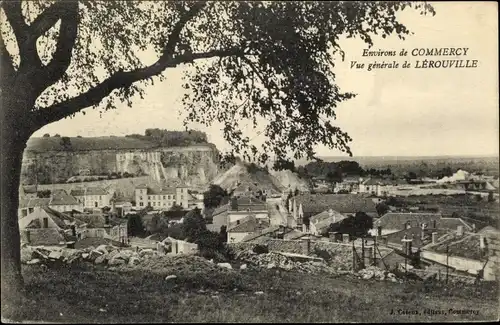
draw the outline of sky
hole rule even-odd
[[[344,62],[337,58],[335,72],[340,90],[356,93],[356,97],[339,105],[336,112],[337,118],[334,124],[339,126],[353,138],[350,145],[354,156],[427,156],[498,155],[499,144],[498,25],[498,6],[496,2],[437,2],[432,4],[437,12],[435,16],[422,16],[412,9],[399,14],[400,19],[414,34],[403,41],[396,37],[374,38],[374,46],[369,50],[411,50],[417,48],[468,48],[467,56],[415,57],[363,57],[362,52],[368,46],[358,39],[343,39],[341,45],[346,53]],[[58,133],[64,136],[92,136],[123,135],[135,133],[143,134],[146,128],[181,130],[183,113],[181,102],[183,92],[180,83],[182,73],[179,67],[165,71],[166,80],[147,88],[144,100],[134,97],[132,109],[124,104],[117,109],[99,114],[98,110],[86,109],[85,113],[50,124],[37,131],[33,136]],[[350,69],[351,61],[367,63],[395,60],[401,64],[407,59],[413,66],[418,60],[427,59],[461,59],[478,60],[477,68],[461,69],[373,69]],[[208,129],[192,123],[192,128],[206,132],[210,141],[223,150],[228,148],[218,124]],[[340,152],[319,145],[316,152],[320,156],[342,156]],[[263,140],[261,136],[254,139],[257,143]]]

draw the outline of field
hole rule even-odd
[[[267,270],[224,270],[208,272],[188,264],[155,272],[133,271],[113,271],[102,269],[65,270],[41,272],[37,266],[25,266],[23,270],[26,283],[26,295],[13,306],[2,303],[2,316],[9,319],[68,323],[85,322],[93,323],[172,322],[391,322],[491,320],[498,319],[497,285],[465,286],[429,286],[422,283],[400,283],[369,281],[346,276],[307,275],[283,271]],[[475,310],[477,315],[451,315],[449,310]],[[447,315],[425,315],[426,309],[446,311]],[[165,281],[165,275],[176,274],[176,279]],[[403,311],[415,311],[420,314],[399,314]]]
[[[430,173],[449,167],[454,171],[461,169],[471,172],[481,172],[487,175],[498,176],[500,173],[499,156],[487,156],[483,157],[477,156],[456,156],[428,157],[424,156],[420,157],[401,156],[401,157],[394,156],[380,157],[373,156],[341,157],[327,156],[329,157],[319,157],[327,162],[333,162],[345,160],[358,162],[360,166],[366,169],[372,168],[381,169],[390,168],[393,174],[398,175],[404,175],[411,171],[418,173],[422,171],[426,173]],[[296,165],[304,165],[308,162],[304,160],[296,161]]]

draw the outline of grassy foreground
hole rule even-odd
[[[44,273],[37,266],[25,266],[23,270],[26,286],[26,296],[14,305],[2,305],[2,319],[6,319],[69,323],[196,322],[392,322],[488,320],[498,319],[498,302],[497,285],[488,284],[477,287],[437,286],[426,286],[422,283],[399,283],[368,281],[346,276],[307,275],[289,272],[270,270],[234,270],[206,271],[187,266],[158,272],[130,271],[112,271],[101,269],[87,268],[79,270],[50,270]],[[449,309],[478,311],[478,315],[449,315]],[[447,311],[448,315],[427,315],[423,312],[427,309]],[[419,315],[401,315],[397,310],[416,311]],[[176,274],[176,279],[165,281],[165,275]],[[264,294],[254,294],[260,290]]]

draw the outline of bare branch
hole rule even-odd
[[[79,20],[78,9],[78,1],[63,1],[55,4],[58,5],[55,9],[51,10],[55,5],[51,7],[44,12],[51,11],[45,17],[47,19],[38,21],[38,25],[44,28],[48,26],[48,22],[55,23],[58,19],[55,18],[57,13],[61,21],[59,35],[55,52],[52,59],[49,64],[41,69],[40,74],[37,75],[37,80],[41,80],[36,85],[39,91],[41,92],[59,80],[67,70],[71,62],[72,56],[72,51],[74,47],[77,36]],[[39,31],[37,30],[31,33],[33,35]],[[36,29],[36,24],[31,26]]]

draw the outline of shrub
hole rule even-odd
[[[266,245],[262,245],[258,244],[253,248],[253,252],[257,254],[264,254],[269,253],[269,249]]]

